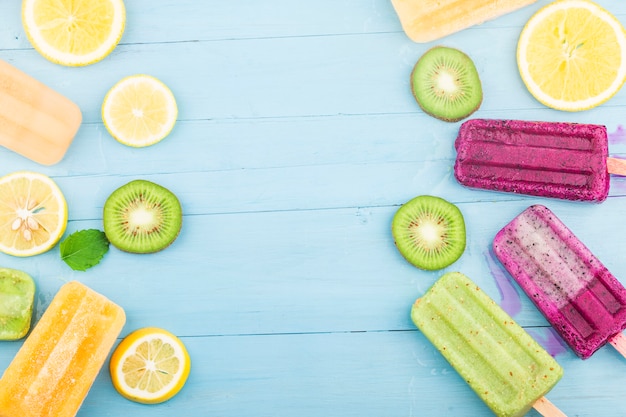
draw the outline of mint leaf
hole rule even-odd
[[[68,236],[60,245],[61,259],[67,263],[73,270],[84,271],[98,264],[109,248],[109,242],[104,232],[96,229],[86,229],[74,233]]]

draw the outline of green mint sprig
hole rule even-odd
[[[60,245],[60,249],[61,259],[69,265],[73,270],[84,271],[98,264],[109,249],[110,244],[104,232],[96,229],[85,229],[74,233],[68,236]]]

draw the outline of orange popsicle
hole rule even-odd
[[[41,164],[50,165],[57,163],[62,159],[80,127],[82,115],[78,106],[67,98],[25,73],[4,61],[0,60],[0,145],[5,147],[23,156]]]
[[[0,380],[0,417],[74,417],[78,411],[108,355],[125,322],[125,314],[123,309],[95,291],[75,280],[63,285],[9,366]]]

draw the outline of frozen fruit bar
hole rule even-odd
[[[0,379],[0,417],[74,417],[91,387],[125,322],[125,315],[123,309],[95,291],[76,281],[63,285]]]
[[[609,173],[607,169],[608,143],[606,127],[600,125],[554,122],[536,122],[513,120],[496,120],[474,119],[462,124],[455,143],[457,154],[454,170],[455,177],[461,184],[469,187],[563,199],[600,202],[606,199],[609,189]]]
[[[34,301],[35,289],[35,284],[32,278],[25,272],[7,268],[0,268],[0,340],[14,340],[19,339],[25,336],[30,328]]]
[[[579,357],[586,359],[612,338],[621,338],[621,332],[626,326],[626,289],[572,232],[547,208],[541,205],[534,205],[525,210],[497,233],[493,243],[494,252],[502,264],[561,336]]]
[[[474,25],[482,23],[536,2],[538,0],[392,0],[393,6],[399,18],[404,31],[411,40],[422,43],[433,41]]]
[[[41,164],[50,165],[57,163],[62,159],[80,127],[82,116],[79,107],[67,98],[25,73],[4,61],[0,60],[0,145]]]
[[[544,397],[561,378],[563,371],[560,365],[525,331],[484,292],[466,276],[457,272],[444,274],[413,306],[411,316],[414,323],[494,413],[500,417],[513,417],[524,416],[533,406],[545,415],[564,416],[547,401]],[[552,412],[546,412],[544,408],[550,408]]]

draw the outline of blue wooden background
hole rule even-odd
[[[30,259],[0,255],[0,265],[28,271],[37,281],[36,320],[65,281],[78,279],[125,307],[128,318],[122,336],[139,327],[158,326],[176,333],[186,343],[193,361],[189,382],[177,397],[161,405],[146,406],[127,401],[114,392],[107,369],[102,371],[78,415],[82,417],[119,416],[371,416],[490,416],[490,412],[410,322],[409,307],[443,272],[423,272],[406,263],[396,250],[389,230],[392,217],[401,204],[420,194],[435,194],[458,204],[467,221],[468,247],[460,260],[446,270],[460,270],[475,280],[549,350],[565,369],[565,376],[547,397],[571,417],[626,417],[626,360],[609,346],[583,362],[561,343],[526,297],[514,286],[490,253],[490,242],[497,231],[531,203],[542,203],[551,208],[624,283],[626,275],[623,241],[626,234],[626,178],[612,178],[610,198],[602,204],[576,203],[465,189],[453,180],[454,142],[460,123],[444,123],[421,113],[409,90],[409,74],[418,57],[436,43],[460,48],[473,57],[483,83],[485,101],[474,117],[589,122],[608,126],[611,154],[626,156],[626,90],[596,109],[578,113],[560,112],[543,107],[526,91],[516,69],[515,50],[520,30],[531,15],[548,1],[542,0],[519,11],[429,44],[415,44],[405,36],[389,0],[321,0],[309,2],[286,0],[127,0],[127,27],[120,44],[106,60],[83,68],[67,68],[48,62],[31,47],[21,25],[19,0],[0,4],[0,57],[73,99],[83,110],[84,122],[64,161],[52,167],[41,166],[0,148],[0,174],[27,169],[51,175],[61,187],[69,204],[68,233],[85,228],[101,228],[103,202],[113,190],[133,179],[146,178],[169,188],[180,197],[185,213],[182,233],[172,246],[154,255],[131,255],[112,248],[99,265],[86,272],[74,272],[60,260],[58,247]],[[155,146],[136,150],[115,142],[103,126],[99,112],[105,92],[123,76],[144,72],[163,80],[177,96],[180,117],[171,135]],[[8,365],[21,342],[0,343],[0,371]],[[598,0],[625,24],[626,1]]]

